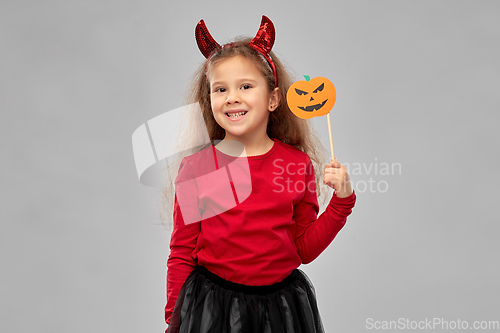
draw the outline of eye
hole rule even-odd
[[[304,91],[303,91],[296,88],[295,89],[296,93],[299,95],[306,95],[309,93]]]
[[[241,88],[244,90],[250,89],[252,87],[248,84],[244,84]]]
[[[219,87],[215,89],[214,92],[225,92],[226,89],[221,87]]]
[[[313,93],[317,93],[318,91],[322,91],[324,88],[324,83],[322,83],[318,88],[313,91]]]

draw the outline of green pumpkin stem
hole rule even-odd
[[[310,76],[306,75],[303,75],[307,82],[308,81],[310,80]]]

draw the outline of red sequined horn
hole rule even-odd
[[[271,20],[267,16],[263,15],[262,18],[261,24],[257,33],[250,43],[251,46],[257,49],[263,54],[269,54],[274,44],[275,38],[275,31],[274,26]]]
[[[202,54],[208,59],[213,52],[221,47],[214,39],[209,32],[204,22],[204,20],[200,20],[197,25],[195,31],[195,35],[197,42],[199,48]]]
[[[253,48],[256,50],[267,60],[273,71],[275,80],[275,87],[278,87],[278,81],[276,68],[274,63],[272,59],[269,54],[274,44],[275,38],[275,29],[273,24],[271,20],[267,16],[263,15],[260,27],[256,35],[249,44]]]
[[[275,38],[275,29],[273,23],[267,16],[263,15],[260,27],[255,37],[251,41],[249,45],[263,56],[267,60],[273,71],[275,79],[275,88],[278,82],[276,68],[269,54],[274,44]],[[203,19],[198,22],[195,31],[195,35],[199,49],[208,60],[212,54],[223,47],[230,47],[234,45],[233,43],[222,46],[216,42],[209,32],[205,24]]]

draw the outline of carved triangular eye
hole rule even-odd
[[[306,95],[309,93],[304,91],[303,91],[296,88],[295,89],[296,93],[299,95]]]
[[[313,93],[317,93],[318,91],[322,91],[324,88],[324,83],[322,83],[318,88],[313,91]]]

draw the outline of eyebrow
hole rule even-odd
[[[259,82],[253,79],[243,78],[244,79],[239,79],[238,82],[245,82],[255,83]],[[210,85],[211,87],[222,84],[223,85],[226,83],[222,81],[217,81],[215,82],[214,82]]]

